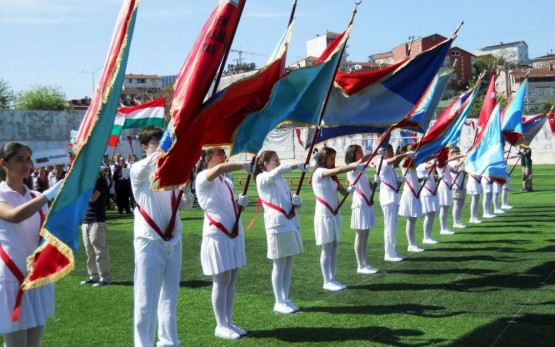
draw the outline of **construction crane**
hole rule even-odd
[[[240,48],[238,50],[236,49],[232,49],[229,51],[238,53],[238,59],[234,60],[237,62],[237,66],[242,66],[243,60],[242,55],[245,54],[261,56],[265,56],[267,55],[257,53],[244,51]]]

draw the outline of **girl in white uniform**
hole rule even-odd
[[[405,259],[396,253],[396,232],[400,199],[398,193],[401,183],[404,182],[404,177],[397,177],[395,171],[395,167],[409,153],[402,153],[394,156],[393,148],[389,143],[386,148],[379,150],[384,157],[381,169],[378,173],[380,180],[380,202],[384,216],[384,260],[387,261],[397,262]]]
[[[462,213],[462,209],[466,197],[465,180],[466,176],[466,172],[462,168],[463,158],[452,160],[450,165],[452,166],[451,176],[453,184],[452,185],[453,209],[452,213],[453,217],[453,227],[456,228],[461,228],[461,229],[466,227],[462,222],[461,217]],[[460,155],[460,149],[456,146],[451,149],[450,155],[454,157]]]
[[[354,249],[358,267],[356,273],[363,274],[373,274],[379,271],[367,263],[369,229],[376,226],[373,197],[374,191],[376,185],[371,183],[365,170],[357,182],[353,193],[351,209],[351,222],[350,227],[356,232],[355,236]],[[358,162],[362,162],[364,157],[362,147],[358,145],[350,145],[347,149],[345,156],[345,163],[348,165]],[[359,173],[356,171],[351,171],[347,173],[348,182],[353,185]]]
[[[436,212],[439,208],[439,201],[437,195],[437,186],[434,178],[431,174],[435,167],[435,161],[431,162],[424,162],[417,167],[417,174],[420,179],[425,179],[426,181],[420,193],[420,199],[422,207],[422,213],[424,214],[423,231],[423,244],[436,244],[439,242],[432,238],[432,231]]]
[[[493,179],[483,174],[481,178],[481,183],[483,191],[482,205],[483,209],[483,213],[482,218],[493,218],[497,216],[492,213],[491,207],[492,207],[493,184]]]
[[[452,169],[447,160],[448,153],[446,148],[441,150],[446,152],[439,155],[438,161],[436,169],[439,178],[438,195],[440,211],[439,213],[440,227],[440,235],[451,235],[455,233],[448,228],[447,220],[449,207],[453,205],[452,195],[451,191],[452,183],[451,173]]]
[[[260,201],[264,207],[264,219],[267,238],[267,257],[273,261],[273,266],[271,279],[275,298],[274,312],[287,314],[295,312],[300,309],[290,301],[289,294],[294,256],[303,252],[303,246],[299,222],[295,210],[303,204],[298,195],[292,195],[288,184],[282,175],[296,168],[306,171],[306,166],[302,163],[291,165],[281,165],[278,155],[273,151],[264,151],[259,155],[254,175]]]
[[[312,176],[312,188],[316,198],[314,222],[316,245],[321,246],[321,251],[320,264],[324,282],[323,286],[323,290],[337,291],[345,289],[347,287],[336,280],[337,250],[337,245],[341,238],[341,216],[337,208],[339,204],[337,192],[344,196],[348,194],[348,190],[343,187],[337,177],[338,174],[345,173],[356,168],[356,165],[351,165],[339,167],[335,167],[336,150],[328,147],[323,147],[319,152],[315,169]],[[354,191],[354,187],[350,188]]]
[[[481,176],[470,173],[468,173],[468,178],[466,186],[467,194],[471,196],[470,213],[470,218],[469,223],[474,224],[480,224],[482,221],[478,219],[478,215],[477,214],[480,197],[482,193]]]
[[[408,245],[407,251],[412,252],[422,252],[425,250],[417,246],[415,236],[417,218],[422,215],[422,208],[418,193],[420,189],[420,182],[413,162],[414,154],[408,154],[401,163],[401,170],[405,179],[403,191],[401,197],[399,211],[399,216],[407,217],[406,230]],[[405,153],[409,150],[405,144],[401,149],[400,153]]]
[[[233,183],[223,174],[244,168],[248,174],[252,173],[251,162],[245,162],[241,163],[231,162],[226,163],[226,156],[223,149],[215,148],[203,152],[203,156],[199,164],[200,171],[196,177],[195,184],[197,197],[200,207],[204,210],[205,214],[203,229],[203,239],[201,245],[201,263],[204,275],[213,276],[212,303],[217,325],[215,331],[215,336],[226,339],[236,339],[246,335],[246,331],[233,323],[232,314],[236,284],[240,268],[246,265],[245,245],[242,222],[237,219],[238,209],[246,207],[249,199],[243,195],[236,197],[233,190]]]
[[[33,165],[31,159],[31,148],[19,142],[8,142],[0,150],[0,164],[6,175],[5,180],[0,183],[0,296],[2,303],[0,307],[0,330],[6,347],[40,346],[45,325],[48,319],[54,315],[54,284],[48,284],[24,292],[20,291],[20,285],[27,273],[27,258],[38,248],[40,239],[39,231],[48,210],[46,203],[54,197],[61,185],[63,180],[41,193],[29,190],[24,183],[24,179],[28,176]]]

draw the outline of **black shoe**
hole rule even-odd
[[[98,280],[93,280],[89,278],[80,282],[81,285],[90,284],[94,284],[98,283]]]
[[[101,281],[98,282],[93,285],[93,287],[100,287],[107,286],[111,284],[111,282],[101,280]]]

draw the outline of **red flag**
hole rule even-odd
[[[198,115],[205,97],[213,81],[238,24],[246,0],[221,0],[205,24],[178,75],[175,85],[175,90],[170,112],[171,116],[171,121],[161,142],[160,147],[164,154],[158,162],[158,169],[155,175],[154,187],[164,189],[182,185],[188,181],[190,173],[201,154],[201,146],[191,146],[190,144],[200,143],[199,139],[206,130],[206,122],[198,122]]]
[[[484,99],[482,108],[479,115],[477,123],[478,131],[479,132],[484,128],[488,121],[490,116],[492,113],[495,106],[497,102],[497,98],[495,88],[495,76],[492,72],[489,85],[486,93]]]
[[[550,129],[553,135],[555,135],[555,113],[551,113],[548,117],[548,118]]]
[[[206,102],[198,118],[205,124],[210,124],[210,128],[208,125],[201,141],[201,145],[206,146],[227,145],[233,142],[232,139],[235,131],[247,115],[260,110],[266,105],[275,84],[284,74],[287,47],[291,37],[292,31],[292,25],[290,25],[275,50],[276,54],[270,62],[257,73],[233,84]]]

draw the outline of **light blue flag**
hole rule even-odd
[[[527,90],[527,80],[525,80],[523,84],[522,84],[512,100],[510,102],[505,108],[502,113],[502,123],[501,130],[504,132],[508,132],[521,134],[523,133],[522,122],[523,111],[525,98]]]
[[[312,66],[292,71],[277,82],[273,89],[269,100],[263,109],[247,116],[237,128],[233,137],[233,142],[231,148],[231,156],[240,153],[249,153],[256,154],[262,146],[265,138],[270,131],[281,124],[318,125],[320,113],[329,88],[333,81],[339,60],[343,52],[343,48],[349,35],[350,26],[336,41],[331,44],[335,46],[333,51],[325,61]]]
[[[465,170],[471,174],[481,176],[486,176],[501,182],[505,182],[506,178],[506,163],[503,154],[503,143],[500,118],[501,113],[499,104],[497,104],[492,113],[482,136],[479,143],[473,148],[465,160]]]

